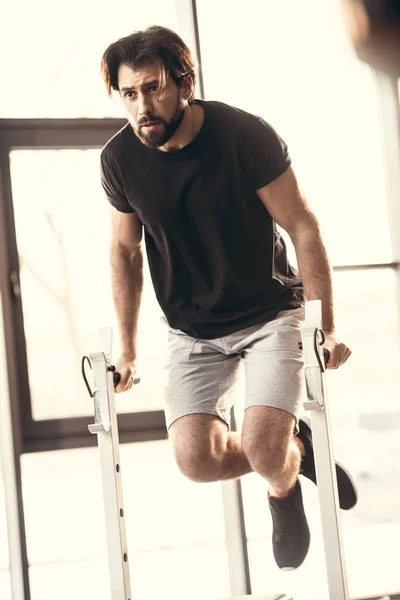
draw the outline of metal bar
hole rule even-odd
[[[30,600],[30,592],[24,516],[20,460],[20,456],[22,452],[22,433],[25,420],[21,399],[24,389],[24,382],[19,379],[19,368],[24,359],[23,353],[19,353],[18,341],[21,335],[22,327],[22,311],[20,297],[18,293],[18,277],[12,280],[11,276],[19,272],[16,247],[10,234],[10,223],[13,223],[12,206],[10,207],[11,187],[8,152],[0,144],[0,281],[1,307],[5,345],[4,365],[6,372],[4,379],[7,383],[7,391],[4,395],[4,402],[7,397],[8,409],[3,404],[4,414],[0,416],[8,421],[8,434],[4,433],[7,446],[12,443],[11,455],[7,453],[7,459],[11,461],[9,468],[11,472],[6,471],[7,485],[11,487],[8,492],[8,509],[11,514],[11,534],[13,542],[12,556],[13,564],[11,574],[17,595],[20,590],[20,580],[22,568],[23,596],[16,595],[16,600]],[[18,535],[19,539],[18,549],[14,538]],[[20,329],[16,326],[17,321],[21,325]]]
[[[400,262],[400,112],[399,83],[397,79],[379,71],[373,70],[379,102],[382,139],[385,157],[385,177],[387,189],[389,223],[393,256],[394,261]],[[396,295],[399,323],[400,325],[400,270],[397,270]]]
[[[385,168],[388,204],[387,203],[391,241],[394,264],[398,265],[400,260],[400,112],[399,79],[377,70],[373,70],[379,103],[381,128],[385,159]],[[396,294],[398,323],[400,327],[400,271],[397,266],[396,281]],[[400,598],[400,594],[387,596],[393,599]]]
[[[94,395],[95,423],[89,426],[89,431],[97,436],[100,455],[107,539],[108,559],[112,600],[131,600],[131,595],[127,543],[122,490],[121,467],[119,449],[118,426],[115,409],[113,379],[110,371],[111,363],[112,329],[108,328],[99,331],[99,352],[90,355],[95,386]]]
[[[33,422],[32,426],[30,439],[48,440],[70,436],[79,437],[87,437],[87,423],[91,415],[81,417],[43,420]],[[131,413],[127,413],[118,415],[119,427],[120,433],[133,433],[144,430],[159,431],[160,435],[166,436],[166,430],[164,412],[160,410]]]
[[[256,596],[252,595],[238,596],[222,599],[223,600],[293,600],[295,599],[291,596],[279,594],[269,594],[267,595],[258,595]]]
[[[20,527],[20,520],[19,499],[21,491],[20,480],[19,455],[15,450],[8,383],[6,353],[4,336],[0,334],[0,455],[4,485],[6,510],[6,516],[10,565],[11,587],[13,600],[25,600],[29,595],[29,585],[27,589],[24,580],[24,562],[26,563],[26,547],[25,550],[25,562],[23,543],[24,536]],[[25,593],[26,588],[28,592],[27,597]]]
[[[47,439],[24,439],[23,453],[30,453],[47,451],[93,447],[96,446],[96,441],[90,437],[67,435],[59,440],[55,437]],[[120,444],[136,443],[152,441],[166,440],[166,430],[150,429],[151,430],[146,430],[120,433],[119,438]],[[86,420],[86,428],[88,422]]]
[[[366,264],[348,265],[341,265],[333,266],[333,270],[336,272],[347,271],[368,270],[377,269],[387,269],[400,270],[400,262],[396,262],[384,263]]]
[[[196,47],[198,66],[198,73],[197,73],[200,92],[200,98],[205,99],[204,84],[204,80],[202,68],[201,51],[200,37],[200,33],[198,19],[197,3],[196,0],[192,0],[193,27],[194,27],[196,43]]]
[[[197,9],[195,0],[175,0],[176,11],[178,19],[178,29],[180,35],[190,49],[194,57],[197,64],[196,69],[196,77],[197,81],[196,92],[196,97],[204,98],[204,84],[202,72],[201,59],[200,43],[197,16]]]
[[[228,558],[231,588],[231,593],[236,595],[251,594],[251,581],[245,521],[242,491],[240,479],[221,482],[221,486]],[[234,408],[231,411],[231,430],[236,432],[236,424]]]
[[[2,140],[2,145],[9,151],[15,149],[81,149],[100,148],[120,129],[126,125],[126,121],[117,119],[113,120],[87,119],[81,122],[65,119],[33,120],[16,121],[9,120],[0,124],[0,136]]]
[[[349,600],[347,581],[343,550],[335,463],[333,453],[333,449],[325,373],[321,371],[320,364],[325,364],[320,346],[316,351],[315,335],[322,326],[322,316],[321,301],[315,300],[306,302],[305,309],[305,322],[302,333],[305,363],[305,372],[308,401],[304,403],[304,407],[310,413],[312,426],[314,451],[320,506],[330,600]]]
[[[398,80],[384,73],[377,71],[373,71],[375,80],[379,103],[381,128],[385,159],[386,183],[387,187],[388,203],[389,222],[393,253],[393,257],[395,261],[400,261],[400,109]]]
[[[240,480],[230,480],[221,482],[227,547],[231,587],[231,593],[237,595],[242,594],[251,594],[251,584],[245,525],[243,501]]]
[[[122,127],[127,123],[127,119],[113,118],[81,118],[77,119],[69,118],[37,118],[5,119],[0,118],[0,129],[3,134],[13,130],[23,131],[46,130],[66,130],[70,124],[71,129],[84,131],[89,130],[100,131],[117,130]]]
[[[389,594],[382,594],[378,596],[357,598],[354,598],[354,600],[400,600],[400,594],[394,594],[394,596],[392,592],[391,594],[387,593]]]

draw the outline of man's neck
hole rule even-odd
[[[186,146],[196,137],[200,130],[204,120],[204,110],[199,104],[190,104],[185,107],[182,121],[174,134],[159,150],[167,152],[180,150]]]

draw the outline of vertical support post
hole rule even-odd
[[[26,546],[24,549],[21,540],[25,540],[25,536],[21,535],[19,503],[19,492],[21,495],[21,483],[20,479],[19,454],[15,448],[10,405],[10,397],[8,383],[5,341],[2,329],[0,326],[0,458],[4,483],[9,554],[12,596],[13,600],[24,600],[29,598],[29,586],[25,595],[23,556],[26,552]],[[1,295],[0,297],[0,315],[1,313]]]
[[[245,527],[243,501],[240,480],[229,480],[221,483],[223,502],[225,525],[231,588],[231,593],[235,595],[242,595],[251,594],[251,587],[247,546],[247,541]]]
[[[0,308],[0,318],[3,322],[0,335],[0,439],[7,514],[11,578],[13,600],[30,600],[29,570],[26,541],[20,458],[23,451],[23,437],[22,424],[24,415],[21,409],[23,397],[26,393],[26,387],[19,376],[19,364],[21,360],[20,348],[18,344],[18,325],[22,324],[18,258],[13,235],[14,225],[12,209],[11,179],[9,153],[10,149],[6,144],[2,144],[0,139]]]
[[[93,371],[95,389],[93,393],[94,403],[95,423],[88,426],[89,431],[93,434],[97,434],[100,454],[104,504],[110,580],[112,600],[132,600],[130,581],[124,507],[123,503],[117,415],[115,408],[113,379],[111,369],[112,328],[104,328],[99,331],[99,352],[90,355]]]
[[[305,409],[310,412],[312,426],[314,451],[320,506],[330,600],[349,600],[339,512],[339,503],[330,419],[327,395],[326,374],[321,368],[324,364],[322,348],[318,343],[318,333],[322,327],[322,309],[320,300],[306,302],[305,311],[305,324],[302,330],[302,334],[305,362],[305,375],[308,401],[304,405]]]
[[[196,95],[201,99],[204,99],[204,80],[202,71],[201,54],[200,40],[196,0],[175,0],[176,12],[177,12],[179,33],[182,38],[191,50],[197,63],[196,73],[197,83]]]
[[[393,256],[392,261],[400,264],[400,107],[399,84],[398,79],[380,71],[373,70],[378,97],[380,112],[380,119],[385,161],[385,169],[388,204],[389,223]],[[397,266],[396,277],[396,292],[398,311],[398,321],[400,326],[400,270]]]
[[[235,595],[242,595],[251,594],[251,583],[244,512],[242,492],[240,479],[235,480],[230,480],[221,482],[227,548],[231,587],[231,593]],[[234,411],[232,408],[231,415],[231,430],[236,431]]]

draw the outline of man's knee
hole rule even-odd
[[[211,482],[220,480],[222,476],[223,449],[226,444],[227,428],[221,420],[210,415],[196,414],[183,417],[174,423],[169,430],[169,437],[172,444],[176,463],[182,474],[189,479],[196,482]]]
[[[275,440],[275,442],[268,442],[260,440],[249,440],[243,439],[243,445],[244,451],[253,470],[267,478],[274,478],[278,476],[284,471],[287,460],[287,455],[288,451],[287,447],[283,447],[279,441]]]
[[[275,409],[267,407],[249,407],[246,411],[245,419],[242,432],[242,442],[244,451],[253,469],[267,478],[273,478],[280,475],[284,471],[287,461],[289,450],[293,436],[294,417],[288,413]]]
[[[184,451],[175,451],[176,464],[183,475],[192,481],[202,483],[217,481],[220,479],[220,468],[217,460],[209,455],[202,448],[191,448],[190,450]]]

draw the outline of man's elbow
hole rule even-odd
[[[317,219],[313,213],[309,212],[303,217],[294,222],[291,226],[288,227],[287,231],[295,247],[299,244],[306,243],[309,241],[321,236],[320,226]]]
[[[143,259],[143,246],[141,241],[127,245],[123,244],[119,240],[111,244],[110,252],[110,256],[111,264],[123,260],[132,261]]]

